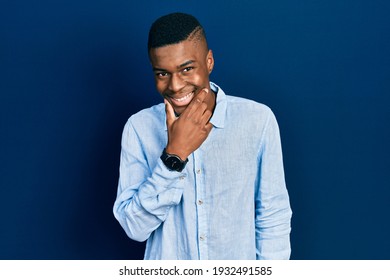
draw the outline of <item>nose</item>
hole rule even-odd
[[[169,90],[174,93],[180,92],[185,86],[185,82],[179,74],[175,73],[174,74],[173,73],[169,82]]]

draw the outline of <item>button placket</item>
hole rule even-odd
[[[197,228],[198,238],[199,259],[208,259],[208,244],[206,236],[207,236],[208,228],[207,216],[205,202],[204,200],[206,191],[205,188],[205,181],[204,174],[202,166],[203,163],[202,158],[203,153],[202,148],[194,152],[194,164],[193,169],[195,177],[196,187],[196,198],[195,202],[197,210],[198,230]]]

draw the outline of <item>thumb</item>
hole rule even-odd
[[[173,107],[172,106],[165,98],[164,100],[165,105],[166,117],[167,127],[169,128],[175,120],[176,118]]]

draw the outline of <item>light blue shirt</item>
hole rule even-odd
[[[270,109],[264,105],[245,99],[226,95],[217,85],[211,83],[211,88],[217,92],[217,102],[211,121],[213,127],[208,137],[197,150],[188,157],[188,162],[183,172],[169,171],[160,159],[161,154],[167,143],[166,117],[164,103],[141,111],[129,118],[123,131],[120,164],[120,173],[117,198],[114,205],[114,215],[130,238],[139,241],[147,240],[144,259],[238,259],[288,259],[290,255],[290,223],[292,214],[285,183],[279,129],[274,115]]]

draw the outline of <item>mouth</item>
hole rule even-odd
[[[192,98],[192,95],[193,97],[195,91],[193,91],[189,93],[183,97],[179,98],[175,98],[171,97],[170,98],[178,102],[183,102],[188,99]]]
[[[193,98],[195,94],[195,90],[192,91],[179,98],[176,98],[172,96],[167,96],[170,101],[170,102],[173,106],[177,108],[181,107],[185,107],[186,106],[190,103]]]

